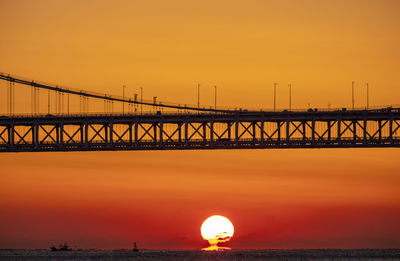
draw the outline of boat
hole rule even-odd
[[[58,248],[54,246],[53,246],[49,249],[52,251],[72,251],[71,247],[70,249],[69,247],[65,242],[64,244],[59,246]]]

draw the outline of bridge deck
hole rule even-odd
[[[376,110],[337,111],[269,112],[204,113],[189,114],[185,113],[164,114],[96,115],[47,115],[25,116],[0,116],[0,152],[45,151],[84,151],[107,150],[162,150],[205,149],[245,149],[268,148],[323,148],[356,147],[400,147],[400,108],[388,108]]]

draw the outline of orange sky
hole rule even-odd
[[[316,107],[339,107],[351,105],[351,81],[356,81],[356,106],[365,106],[365,82],[371,85],[371,105],[399,104],[400,18],[400,3],[394,0],[304,1],[158,1],[0,1],[0,22],[3,37],[0,43],[0,71],[72,87],[121,95],[121,85],[126,84],[128,93],[139,93],[139,86],[144,86],[145,98],[156,96],[162,100],[196,104],[196,84],[201,83],[201,104],[213,105],[213,85],[218,85],[218,103],[225,106],[238,107],[272,108],[272,82],[278,82],[278,107],[287,108],[288,83],[293,83],[293,108]],[[0,154],[0,248],[43,248],[66,241],[78,247],[115,248],[131,247],[131,241],[138,241],[139,247],[199,249],[205,245],[200,235],[200,223],[211,214],[227,215],[235,226],[235,235],[229,245],[234,248],[259,248],[400,247],[400,203],[399,149],[316,149],[312,150],[281,150],[118,152],[28,153]],[[0,112],[6,112],[5,99],[0,99]],[[1,97],[5,97],[5,82],[0,82]]]
[[[395,0],[353,0],[342,2],[333,1],[306,0],[299,3],[287,0],[279,1],[254,0],[246,1],[231,0],[194,2],[181,0],[165,1],[60,1],[43,0],[39,1],[0,1],[0,22],[4,36],[0,42],[0,71],[83,89],[120,94],[122,84],[127,85],[127,93],[139,92],[139,85],[144,87],[145,97],[185,103],[196,103],[196,84],[202,83],[202,104],[213,104],[213,85],[219,85],[219,104],[229,106],[250,106],[271,108],[273,104],[272,93],[273,82],[278,82],[278,107],[288,107],[288,83],[293,83],[293,106],[301,109],[308,106],[325,107],[330,103],[332,107],[351,106],[351,81],[356,81],[356,106],[365,106],[365,83],[369,82],[371,89],[371,105],[399,104],[400,86],[398,82],[400,53],[398,48],[400,41],[399,2]]]

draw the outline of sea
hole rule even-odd
[[[231,261],[238,260],[250,261],[257,260],[323,260],[347,260],[351,261],[360,260],[400,260],[400,249],[355,249],[351,250],[335,249],[329,249],[307,250],[303,249],[291,250],[236,250],[212,252],[200,251],[174,250],[141,250],[137,252],[130,250],[86,250],[58,251],[54,252],[47,250],[8,250],[4,249],[0,251],[0,260],[30,260],[34,261],[39,260],[97,260],[101,261],[106,260],[132,260],[145,261],[149,260],[172,261],[196,261],[215,260],[220,261],[227,260]]]

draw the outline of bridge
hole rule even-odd
[[[0,80],[7,82],[7,114],[0,115],[0,152],[74,151],[129,150],[171,150],[202,149],[252,149],[283,148],[341,148],[374,147],[400,147],[400,108],[386,107],[370,109],[357,109],[349,110],[344,108],[325,110],[310,109],[301,111],[286,110],[274,111],[235,109],[194,106],[143,100],[136,95],[130,98],[94,93],[51,85],[4,74],[0,74]],[[31,114],[15,114],[15,84],[29,86],[32,90]],[[104,113],[90,113],[88,110],[89,98],[104,101]],[[66,103],[64,94],[78,96],[80,100],[79,113],[71,113],[69,96]],[[47,113],[41,113],[40,108],[38,90],[48,90]],[[110,110],[114,102],[122,103],[122,112],[114,112]],[[55,104],[52,113],[50,109],[50,92],[54,92]],[[150,111],[143,111],[143,106],[150,107]],[[128,111],[124,110],[124,104],[128,105]]]

